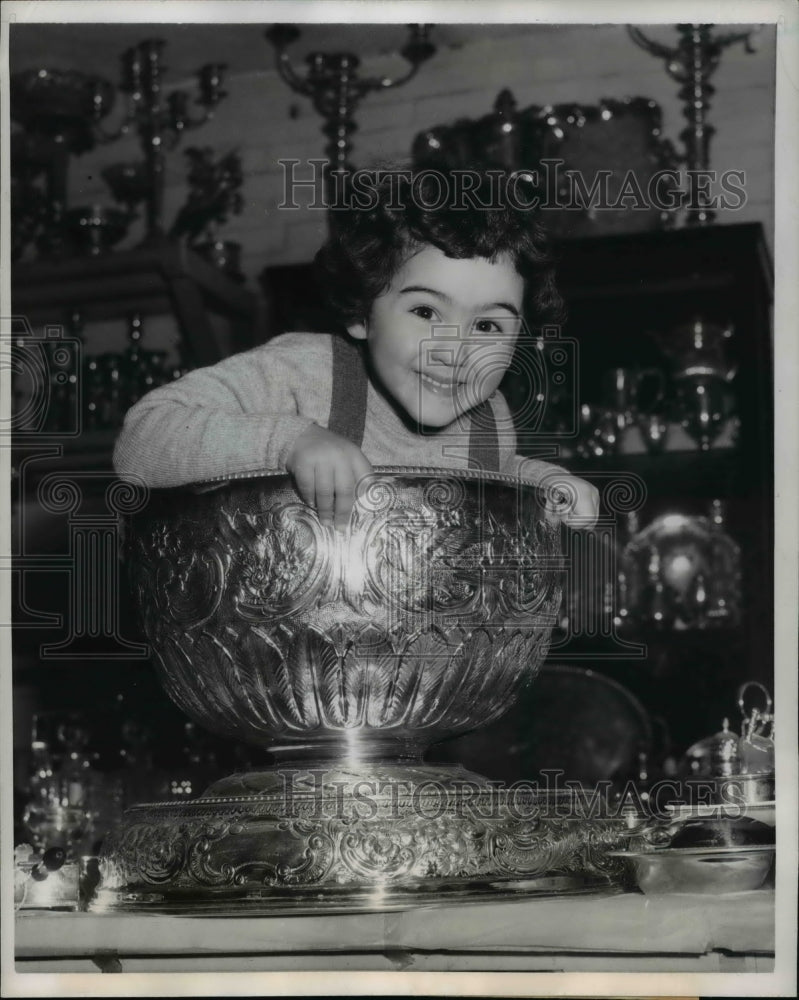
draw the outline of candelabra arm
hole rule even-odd
[[[666,60],[672,60],[676,58],[678,54],[677,48],[670,48],[654,41],[648,38],[641,29],[633,25],[627,25],[628,33],[632,39],[639,47],[653,55]]]
[[[412,66],[405,74],[395,78],[384,77],[382,78],[371,78],[361,81],[358,88],[360,96],[374,90],[387,90],[404,84],[413,78],[417,73],[421,64],[418,63]]]
[[[395,78],[384,77],[358,78],[360,61],[355,54],[347,52],[328,53],[316,51],[307,56],[308,72],[304,78],[296,73],[286,52],[287,47],[299,37],[299,29],[292,25],[275,24],[265,32],[265,36],[275,49],[277,70],[280,77],[293,91],[310,98],[314,108],[324,120],[323,131],[328,140],[326,150],[329,160],[325,174],[325,184],[332,187],[337,179],[351,170],[349,155],[352,147],[351,136],[358,129],[353,116],[361,100],[371,92],[397,87],[408,81],[417,73],[419,66],[435,53],[435,47],[428,39],[430,25],[410,25],[410,38],[400,53],[411,68]]]
[[[173,148],[178,144],[180,137],[188,131],[198,128],[212,120],[214,116],[214,110],[211,108],[205,108],[203,112],[199,117],[195,118],[188,116],[183,116],[169,123],[167,129],[174,138],[174,144],[169,148]]]
[[[172,152],[177,149],[187,128],[191,127],[195,127],[193,123],[187,122],[182,124],[180,128],[169,128],[162,136],[163,150],[166,152]],[[201,124],[201,121],[196,124]]]
[[[114,131],[108,131],[99,124],[94,125],[93,135],[97,142],[103,145],[109,144],[117,141],[130,133],[133,120],[127,120]]]
[[[724,50],[735,43],[744,42],[747,52],[753,52],[751,37],[760,27],[713,36],[711,24],[678,24],[677,29],[681,40],[676,48],[669,48],[649,39],[639,27],[632,25],[627,26],[629,37],[641,48],[658,58],[665,60],[665,69],[669,76],[681,85],[678,95],[683,103],[683,114],[689,124],[680,135],[686,151],[681,158],[689,171],[707,170],[709,166],[709,145],[715,130],[708,122],[708,113],[714,90],[710,81],[717,69]],[[715,213],[704,203],[697,190],[692,189],[687,220],[689,224],[707,224],[713,221]]]
[[[751,37],[762,30],[762,26],[757,26],[754,28],[740,32],[733,32],[718,36],[715,40],[715,44],[722,48],[728,47],[739,42],[743,42],[745,50],[748,54],[753,54],[756,50]]]
[[[116,129],[108,130],[103,125],[100,115],[95,115],[92,124],[92,131],[93,137],[99,144],[109,144],[117,141],[121,138],[128,135],[136,122],[136,105],[134,101],[129,101],[124,117]]]
[[[284,51],[278,51],[277,65],[278,73],[283,80],[292,90],[305,96],[312,96],[314,92],[314,88],[308,81],[297,74],[293,67],[289,55]]]
[[[402,85],[414,77],[422,64],[431,58],[436,53],[436,46],[429,41],[429,32],[433,25],[425,24],[408,24],[410,35],[409,41],[401,51],[402,56],[409,62],[410,68],[406,73],[394,79],[386,77],[368,81],[370,89],[388,89]]]

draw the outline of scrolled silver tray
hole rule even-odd
[[[255,892],[235,900],[209,897],[193,899],[188,908],[186,901],[156,892],[128,892],[99,888],[86,908],[93,913],[111,912],[207,915],[218,917],[230,916],[337,915],[370,912],[391,912],[421,908],[436,908],[485,903],[509,902],[568,896],[611,896],[625,891],[618,882],[603,876],[573,873],[542,876],[538,878],[499,882],[476,878],[473,882],[443,882],[436,886],[428,884],[393,886],[385,890],[344,890],[333,896],[326,892],[293,888],[282,893]]]

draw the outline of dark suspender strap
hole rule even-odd
[[[330,414],[328,429],[361,447],[363,442],[367,404],[368,386],[368,375],[362,352],[357,342],[343,336],[332,335],[332,389]],[[490,402],[485,401],[471,411],[468,465],[470,469],[499,472],[499,443],[496,422]]]
[[[495,416],[490,402],[486,400],[480,404],[471,411],[468,465],[469,469],[495,472],[499,472],[499,446],[498,433]]]
[[[368,378],[365,364],[360,348],[356,342],[342,335],[332,335],[332,391],[330,415],[328,429],[361,447],[363,440],[367,406]]]

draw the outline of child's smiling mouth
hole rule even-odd
[[[421,383],[430,391],[436,394],[449,395],[454,395],[461,387],[465,385],[465,381],[454,377],[446,378],[433,375],[427,372],[419,371],[418,373]]]

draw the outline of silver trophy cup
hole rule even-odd
[[[502,715],[543,663],[560,602],[560,527],[546,512],[544,491],[506,476],[441,470],[387,469],[376,471],[361,493],[346,533],[322,526],[313,510],[299,500],[287,475],[270,475],[154,494],[146,510],[131,519],[127,545],[133,588],[165,690],[194,721],[214,732],[269,748],[273,766],[224,778],[192,802],[135,805],[104,846],[102,905],[198,907],[313,905],[333,899],[360,906],[430,891],[464,891],[470,885],[494,886],[558,874],[602,874],[601,844],[615,842],[608,830],[564,808],[548,820],[533,789],[504,790],[456,765],[424,763],[424,752],[437,741],[478,728]]]

